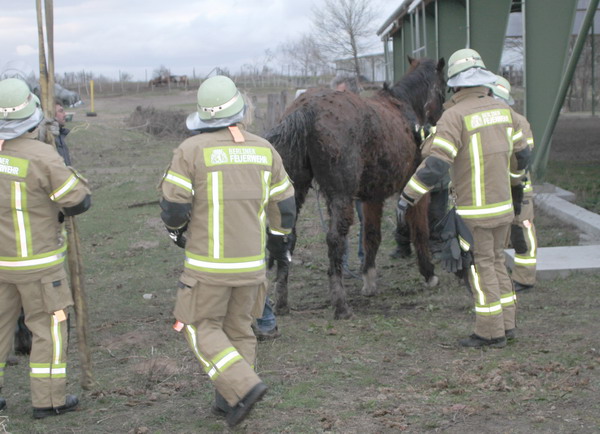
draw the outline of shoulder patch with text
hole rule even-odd
[[[212,147],[204,149],[204,162],[207,167],[222,165],[251,164],[256,164],[270,166],[272,165],[272,154],[270,149],[264,147],[246,146],[224,146],[220,147]]]
[[[0,173],[7,174],[23,178],[26,177],[28,168],[29,161],[25,159],[10,156],[0,155]]]
[[[494,110],[490,110],[472,114],[465,117],[465,121],[467,130],[470,131],[483,127],[501,124],[512,124],[512,119],[510,110],[506,109],[495,109]]]

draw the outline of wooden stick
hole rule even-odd
[[[74,216],[67,216],[65,219],[69,244],[68,249],[68,263],[76,316],[76,328],[78,340],[78,347],[81,370],[80,384],[83,389],[90,390],[94,385],[91,357],[90,353],[88,335],[89,324],[87,310],[87,305],[83,282],[83,271],[80,239],[77,228],[76,221]]]
[[[66,216],[65,221],[67,230],[68,258],[68,264],[71,288],[76,316],[76,329],[78,341],[78,347],[81,369],[80,383],[83,389],[90,390],[94,384],[92,373],[90,353],[87,334],[88,326],[88,319],[86,299],[83,287],[83,272],[80,241],[74,216]],[[48,47],[48,63],[46,63],[46,57],[44,35],[44,26],[41,0],[36,0],[40,61],[40,84],[42,92],[42,107],[47,120],[52,120],[55,116],[54,90],[55,86],[53,36],[54,31],[53,18],[53,0],[44,0],[45,13],[46,35]],[[45,139],[47,143],[55,146],[54,136],[48,128]]]

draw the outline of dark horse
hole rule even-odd
[[[381,218],[385,199],[403,189],[420,162],[419,142],[414,130],[418,125],[435,124],[441,115],[446,87],[443,74],[444,60],[415,59],[409,58],[410,68],[404,77],[391,88],[384,86],[375,96],[364,98],[350,92],[327,89],[309,91],[303,94],[286,110],[280,123],[265,136],[280,153],[287,171],[294,184],[296,205],[299,213],[314,179],[325,196],[330,219],[327,236],[330,294],[336,320],[352,317],[352,311],[346,300],[346,294],[342,278],[342,262],[347,234],[354,218],[354,199],[361,199],[363,210],[363,241],[365,256],[362,271],[364,284],[361,293],[368,296],[377,295],[375,259],[381,240]],[[434,273],[428,246],[427,200],[422,200],[407,213],[417,257],[420,272],[430,286],[435,286],[438,280]],[[276,311],[281,314],[289,312],[287,297],[288,263],[278,262],[276,279],[277,295]]]

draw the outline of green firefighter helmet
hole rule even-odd
[[[240,113],[244,108],[244,100],[233,81],[229,78],[225,76],[213,76],[202,83],[197,91],[198,113],[200,119],[205,120],[228,118]]]
[[[39,100],[30,90],[28,85],[22,80],[14,78],[9,78],[0,81],[0,120],[8,120],[25,119],[29,117],[35,112],[36,108],[39,104]]]
[[[497,74],[496,81],[493,83],[485,85],[490,88],[494,95],[504,100],[511,105],[515,102],[511,96],[511,85],[507,79]]]
[[[486,69],[485,65],[479,53],[472,49],[467,48],[463,49],[459,49],[450,56],[448,64],[448,79],[462,72],[475,67],[478,67]]]

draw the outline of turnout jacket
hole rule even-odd
[[[523,137],[522,127],[515,119],[515,112],[508,106],[488,96],[489,88],[482,86],[465,88],[456,93],[446,105],[446,109],[437,124],[435,133],[426,147],[427,156],[421,163],[402,192],[402,197],[413,205],[435,185],[451,169],[451,178],[456,197],[457,212],[462,218],[473,220],[480,226],[493,227],[511,222],[514,216],[510,187],[510,172],[521,175],[528,162],[528,149]]]
[[[59,212],[68,215],[76,215],[88,209],[90,205],[90,192],[86,180],[73,169],[66,166],[63,159],[52,146],[37,140],[37,130],[14,139],[3,141],[0,151],[0,238],[0,278],[19,278],[23,281],[34,280],[39,276],[61,270],[65,259],[67,245],[63,226],[59,221]]]
[[[183,219],[181,225],[187,225],[185,252],[185,274],[207,285],[244,286],[263,283],[266,279],[266,268],[265,253],[267,220],[272,233],[289,234],[294,222],[294,213],[290,216],[283,216],[278,203],[294,196],[294,190],[285,170],[280,156],[268,141],[235,127],[230,127],[196,135],[187,139],[174,151],[174,155],[161,183],[163,212],[161,216],[169,228],[169,222],[176,221],[171,214],[176,210],[188,206],[189,216]]]

